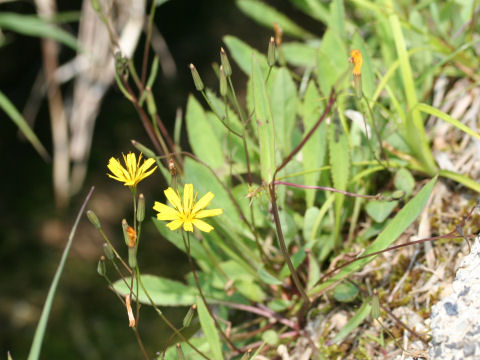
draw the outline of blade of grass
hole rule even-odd
[[[459,121],[447,114],[442,111],[427,104],[422,103],[418,103],[416,106],[417,109],[421,111],[439,118],[451,124],[460,130],[480,140],[480,135]]]
[[[15,107],[5,95],[0,90],[0,106],[4,111],[18,127],[23,134],[43,159],[48,162],[51,160],[50,156],[46,150],[28,124],[23,117],[18,111]]]
[[[479,193],[480,193],[480,184],[476,181],[465,175],[457,173],[452,171],[446,170],[440,170],[438,174],[439,174],[439,176],[453,180]]]
[[[354,315],[348,322],[337,334],[329,343],[332,344],[339,343],[344,339],[364,321],[369,315],[371,311],[371,306],[369,301],[365,301],[362,305],[356,312]]]
[[[49,316],[60,277],[63,271],[69,251],[73,242],[75,233],[82,215],[89,200],[93,192],[94,188],[93,186],[88,193],[79,211],[76,219],[71,231],[65,248],[51,284],[48,293],[35,333],[31,348],[29,353],[28,360],[35,360],[39,359],[41,349]]]
[[[416,106],[418,102],[416,90],[405,41],[399,19],[396,13],[390,13],[389,18],[390,24],[393,34],[400,65],[401,74],[407,103],[407,109],[410,109],[406,124],[407,140],[410,146],[420,159],[427,173],[431,175],[436,173],[437,169],[426,135],[422,117]],[[389,1],[390,8],[394,8],[392,2]]]

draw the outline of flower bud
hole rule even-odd
[[[132,145],[138,150],[145,155],[146,158],[155,158],[156,156],[156,154],[151,150],[135,140],[131,140]]]
[[[223,66],[224,72],[227,77],[232,75],[232,70],[226,53],[222,46],[221,48],[220,54],[221,58],[221,65]]]
[[[97,216],[92,210],[88,210],[86,214],[87,216],[87,217],[94,227],[99,230],[101,229],[101,225],[99,220]]]
[[[275,64],[276,60],[275,47],[275,41],[273,37],[270,37],[270,39],[268,47],[267,61],[269,66],[271,67]]]
[[[349,61],[354,64],[353,73],[354,88],[357,98],[361,98],[363,94],[362,90],[361,69],[363,63],[363,59],[361,54],[360,51],[355,49],[350,52],[350,57]]]
[[[197,70],[193,64],[190,64],[190,68],[195,86],[196,90],[201,91],[205,90],[204,89],[204,85]]]
[[[98,263],[97,268],[97,272],[100,276],[105,277],[106,273],[105,258],[106,257],[102,256],[101,257]]]
[[[227,81],[226,74],[224,70],[223,65],[221,65],[220,68],[220,93],[222,97],[225,97],[227,94]]]
[[[279,23],[274,22],[273,27],[274,27],[275,37],[275,41],[277,46],[281,46],[281,45],[283,41],[283,29],[277,24]]]
[[[177,355],[177,359],[179,360],[183,360],[185,359],[183,351],[181,347],[180,343],[177,343],[176,345]]]
[[[130,240],[129,233],[128,235],[128,230],[129,226],[126,220],[124,218],[122,221],[122,227],[125,243],[128,247],[129,246]]]
[[[195,314],[196,308],[197,307],[196,304],[193,304],[189,309],[186,315],[183,320],[183,327],[185,327],[185,328],[189,326]]]
[[[114,252],[112,246],[110,244],[106,243],[104,243],[103,246],[104,253],[107,259],[109,260],[113,260],[114,256]]]
[[[371,300],[371,317],[374,319],[378,319],[380,316],[380,306],[378,294],[375,290]]]
[[[137,221],[140,223],[144,221],[145,217],[145,199],[143,194],[141,193],[138,198],[137,213]]]
[[[136,268],[137,264],[137,248],[135,247],[129,247],[128,250],[128,262],[129,266],[133,269]]]
[[[91,0],[91,5],[94,11],[98,13],[101,13],[101,6],[99,0]]]

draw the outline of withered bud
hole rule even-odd
[[[135,327],[136,325],[136,321],[134,317],[131,305],[131,298],[130,294],[126,294],[125,297],[125,303],[127,311],[129,322],[129,327]]]
[[[275,37],[275,41],[277,46],[279,46],[282,44],[283,38],[283,29],[277,24],[279,23],[274,22],[273,27],[274,27]]]

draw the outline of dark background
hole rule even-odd
[[[2,160],[0,215],[0,358],[10,351],[14,359],[26,358],[45,298],[77,211],[91,185],[97,187],[88,206],[97,212],[108,235],[115,244],[121,245],[121,218],[131,218],[131,196],[123,185],[108,178],[106,165],[110,157],[133,150],[130,138],[150,145],[136,112],[116,88],[112,87],[106,96],[96,123],[88,174],[83,190],[73,198],[67,210],[55,210],[50,164],[44,163],[28,142],[22,140],[14,123],[1,111],[0,132],[0,151]],[[138,359],[142,358],[133,333],[129,328],[125,309],[96,272],[102,242],[100,236],[84,217],[81,223],[57,291],[42,350],[42,358],[49,359]],[[194,62],[208,87],[218,88],[211,63],[218,60],[223,35],[232,34],[265,53],[273,31],[259,26],[239,12],[233,1],[203,1],[171,0],[157,9],[155,22],[166,41],[177,67],[177,75],[169,80],[160,74],[154,88],[159,115],[171,129],[177,107],[184,109],[189,92],[195,92],[188,65]],[[42,67],[41,61],[40,40],[5,31],[8,41],[0,50],[0,90],[22,111],[37,73]],[[144,272],[182,280],[187,270],[186,257],[158,235],[148,219],[143,229],[139,261]],[[153,311],[144,306],[141,313],[140,332],[150,355],[160,350],[170,332]],[[141,183],[140,190],[145,193],[147,204],[147,217],[152,216],[151,204],[156,200],[162,200],[163,181],[158,173]],[[44,99],[33,130],[50,152],[51,146],[48,107]],[[285,1],[269,1],[274,6],[314,33],[320,32],[312,22]],[[36,12],[33,3],[14,2],[0,5],[0,10],[28,14]],[[179,325],[187,309],[167,308],[165,314]],[[58,1],[59,11],[79,10],[79,1]],[[234,81],[238,90],[244,88],[244,77],[234,65]],[[144,40],[142,35],[136,54],[136,69],[140,69]],[[75,54],[63,47],[60,59],[65,62]],[[66,30],[76,35],[77,23],[63,25]],[[71,84],[64,86],[64,97],[68,96]]]

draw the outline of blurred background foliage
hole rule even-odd
[[[106,165],[109,157],[131,150],[130,139],[150,144],[134,109],[113,86],[106,94],[95,127],[88,173],[83,189],[75,196],[67,209],[63,211],[56,210],[52,182],[52,164],[45,163],[28,142],[23,141],[16,126],[3,113],[0,125],[0,149],[4,165],[2,180],[0,210],[1,241],[0,246],[0,353],[4,356],[9,350],[15,360],[26,357],[46,293],[67,238],[75,214],[89,187],[94,184],[96,189],[89,207],[96,211],[108,233],[118,235],[122,233],[119,221],[130,209],[130,197],[122,188],[106,177]],[[42,351],[42,358],[94,359],[113,358],[139,358],[138,347],[128,326],[128,321],[123,307],[112,299],[112,294],[106,290],[105,283],[96,273],[96,264],[101,251],[99,236],[88,222],[82,221],[57,292]],[[155,24],[165,39],[176,65],[176,73],[166,76],[160,73],[154,88],[159,113],[164,122],[172,126],[177,108],[184,108],[190,92],[195,91],[187,64],[194,62],[208,85],[217,83],[210,65],[215,61],[224,35],[228,33],[237,36],[263,52],[272,32],[250,20],[236,7],[234,2],[218,0],[208,1],[170,0],[157,9]],[[40,39],[4,30],[2,36],[0,78],[1,90],[19,110],[23,110],[38,72],[42,69]],[[173,279],[182,279],[188,268],[185,257],[168,242],[162,241],[150,222],[144,229],[145,240],[139,253],[146,274],[151,271]],[[161,349],[165,339],[170,333],[152,314],[152,310],[145,308],[142,313],[142,334],[148,351],[152,353]],[[268,2],[318,36],[323,32],[319,25],[286,2],[278,0]],[[46,148],[51,153],[51,138],[48,106],[44,98],[34,125],[34,131]],[[35,7],[31,2],[0,2],[0,13],[35,14]],[[163,189],[153,185],[157,179],[142,182],[142,190],[150,196],[149,201],[159,197]],[[76,1],[61,1],[57,4],[59,12],[80,12],[80,3]],[[168,308],[165,314],[173,320],[183,318],[186,309]],[[75,52],[62,46],[59,56],[61,63],[73,57]],[[78,32],[78,20],[61,25],[65,30],[74,35]],[[234,71],[234,79],[243,80],[241,71]],[[143,49],[144,37],[143,32],[137,49]],[[142,51],[136,51],[137,61],[141,59]]]

